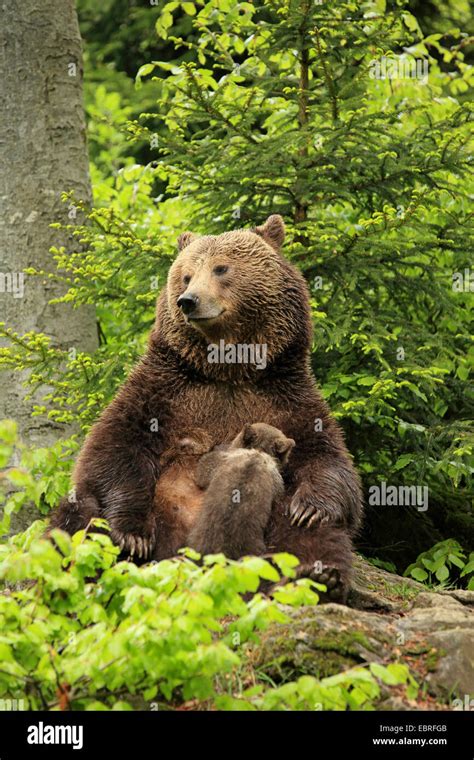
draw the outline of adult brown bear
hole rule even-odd
[[[50,525],[72,532],[85,527],[96,514],[109,520],[113,540],[128,552],[156,560],[173,555],[192,524],[200,502],[192,477],[193,463],[185,449],[181,455],[178,441],[188,435],[192,440],[203,436],[214,445],[229,443],[247,423],[269,423],[297,442],[284,476],[285,497],[274,505],[266,532],[266,552],[285,551],[296,554],[301,561],[300,574],[327,579],[329,567],[334,591],[343,599],[348,586],[351,560],[351,537],[359,526],[362,512],[359,481],[343,441],[342,434],[317,389],[310,369],[311,323],[307,286],[300,272],[279,253],[285,235],[282,217],[272,214],[262,227],[201,236],[185,233],[179,237],[179,253],[169,272],[167,287],[158,298],[156,322],[149,341],[147,353],[88,435],[74,472],[76,500],[63,500]]]

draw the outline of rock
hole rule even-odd
[[[360,609],[369,609],[391,611],[395,611],[409,608],[411,601],[420,593],[425,591],[425,587],[412,579],[393,574],[372,565],[361,557],[354,556],[354,568],[352,584],[348,602],[350,606]]]
[[[389,599],[383,598],[378,594],[376,592],[364,589],[360,587],[353,586],[350,590],[348,602],[349,606],[361,610],[374,610],[391,612],[397,610],[397,604]]]
[[[430,633],[427,638],[430,643],[435,646],[440,654],[435,670],[427,676],[427,681],[432,692],[443,697],[449,697],[453,694],[462,698],[474,695],[474,630],[460,629]]]
[[[474,607],[474,591],[458,589],[454,590],[439,592],[443,595],[447,595],[465,605]]]
[[[343,605],[327,604],[319,606],[303,608],[292,612],[290,623],[273,627],[262,637],[262,641],[255,653],[254,667],[261,668],[277,683],[299,675],[312,675],[318,678],[330,676],[355,665],[370,662],[381,662],[390,652],[395,640],[396,633],[384,616],[352,609]]]
[[[397,623],[397,628],[403,632],[420,633],[427,633],[458,628],[469,628],[474,634],[474,614],[460,604],[455,606],[435,606],[419,608],[414,608],[409,614],[402,618]]]
[[[261,646],[251,648],[251,665],[265,673],[278,684],[309,674],[321,679],[349,668],[375,662],[385,664],[392,662],[405,663],[420,686],[426,684],[429,690],[416,701],[408,699],[401,688],[383,687],[377,710],[452,709],[452,697],[464,698],[474,692],[474,612],[471,608],[473,591],[429,592],[422,584],[375,567],[360,558],[355,558],[353,582],[347,605],[329,604],[289,610],[290,623],[270,627],[262,636]]]
[[[430,592],[421,592],[416,598],[413,603],[414,608],[448,607],[462,609],[462,604],[451,596]]]

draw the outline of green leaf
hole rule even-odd
[[[456,555],[452,553],[451,552],[448,556],[449,561],[456,566],[461,569],[465,568],[465,564],[462,559],[461,559]],[[473,562],[473,566],[474,568],[474,564]]]
[[[183,2],[182,5],[183,10],[189,15],[193,16],[196,14],[196,10],[195,5],[193,2]]]
[[[136,75],[136,82],[140,81],[143,77],[153,72],[155,68],[155,64],[153,63],[146,63],[141,66],[138,70],[137,74]]]
[[[396,471],[402,469],[412,462],[413,462],[414,458],[412,454],[403,454],[403,455],[399,457],[393,466],[393,469]]]
[[[448,579],[449,577],[449,570],[446,565],[443,564],[440,568],[437,569],[435,574],[438,581],[442,582]]]
[[[416,580],[420,582],[424,582],[428,577],[428,573],[424,570],[421,568],[415,567],[411,572],[411,576]]]
[[[357,385],[361,385],[365,386],[366,385],[370,386],[374,385],[378,378],[377,377],[368,375],[369,376],[364,376],[358,379],[357,381]]]

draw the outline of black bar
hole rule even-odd
[[[273,751],[278,758],[289,748],[293,757],[297,751],[315,757],[329,751],[332,757],[353,757],[356,751],[363,758],[407,757],[420,758],[448,758],[458,760],[472,760],[474,716],[470,711],[450,711],[429,712],[202,712],[196,711],[118,712],[0,712],[0,760],[17,760],[24,757],[94,757],[105,751],[107,760],[129,760],[135,757],[157,757],[170,751],[180,757],[187,752],[191,755],[222,755],[241,753],[244,760],[261,751],[267,757]],[[74,742],[78,746],[75,750],[72,744],[46,743],[50,738]],[[29,743],[28,736],[32,740],[43,740],[42,744]],[[55,728],[63,726],[63,735]]]

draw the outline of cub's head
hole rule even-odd
[[[299,336],[307,349],[310,339],[310,325],[307,289],[302,275],[280,254],[285,232],[283,220],[279,215],[271,215],[262,226],[247,230],[236,230],[217,235],[197,235],[187,232],[180,235],[178,242],[178,255],[169,271],[166,291],[158,305],[157,328],[167,341],[189,360],[197,361],[197,353],[222,340],[227,344],[257,344],[266,346],[266,354],[269,362]]]
[[[231,444],[231,448],[253,448],[266,453],[275,459],[280,466],[285,466],[295,445],[294,439],[286,437],[281,431],[273,426],[263,423],[256,423],[252,424],[246,424],[243,429]]]

